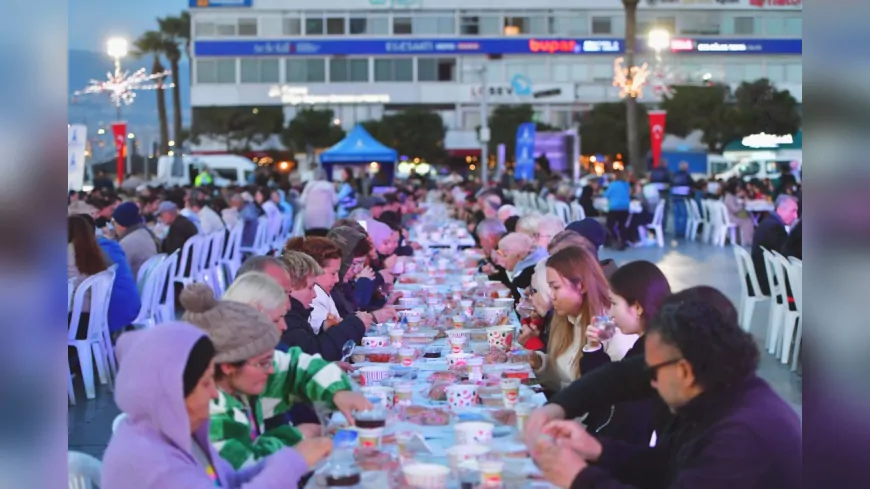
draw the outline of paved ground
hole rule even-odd
[[[613,257],[619,264],[641,259],[656,262],[665,273],[675,291],[698,285],[710,285],[720,290],[736,303],[741,293],[732,251],[728,248],[721,248],[695,243],[683,243],[669,242],[665,249],[653,248],[630,249],[620,252],[603,252],[601,257]],[[86,401],[81,385],[76,382],[78,405],[69,407],[68,430],[68,449],[86,452],[101,458],[110,437],[112,420],[120,413],[112,399],[111,393],[105,388],[98,388],[97,399]],[[798,413],[802,415],[802,379],[767,354],[763,352],[759,372]],[[767,311],[763,308],[756,311],[752,331],[756,338],[763,338],[766,326]]]

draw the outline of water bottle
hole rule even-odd
[[[358,432],[351,430],[342,430],[336,433],[333,442],[333,450],[322,473],[325,477],[326,486],[331,487],[337,487],[353,489],[359,489],[361,486],[361,472],[354,458],[354,451],[357,444]]]

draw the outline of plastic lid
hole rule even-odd
[[[338,431],[335,435],[333,440],[333,444],[335,448],[355,448],[357,444],[358,432],[353,430],[343,430]]]

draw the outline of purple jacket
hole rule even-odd
[[[175,321],[142,331],[123,333],[116,350],[121,362],[115,386],[115,399],[118,406],[127,416],[120,424],[111,439],[103,459],[102,489],[214,489],[215,483],[193,454],[191,449],[194,437],[210,458],[221,487],[233,489],[283,489],[296,486],[300,477],[308,471],[305,461],[296,450],[286,448],[243,470],[235,471],[217,454],[208,441],[209,423],[205,421],[191,437],[190,424],[183,396],[182,377],[191,348],[205,334],[190,324]]]

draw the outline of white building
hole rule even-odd
[[[457,156],[478,151],[475,130],[481,120],[482,66],[486,66],[489,103],[532,103],[538,120],[567,129],[579,113],[598,102],[618,100],[618,92],[612,85],[614,59],[624,52],[624,11],[620,0],[470,0],[191,0],[194,70],[191,93],[193,112],[205,106],[282,106],[289,121],[300,106],[330,107],[344,127],[412,106],[424,106],[441,114],[449,130],[445,145]],[[732,84],[766,77],[801,100],[802,0],[642,0],[638,14],[638,62],[655,60],[645,35],[654,26],[672,32],[671,46],[662,56],[664,64],[678,77],[706,77]],[[654,103],[657,96],[648,89],[641,101]]]

